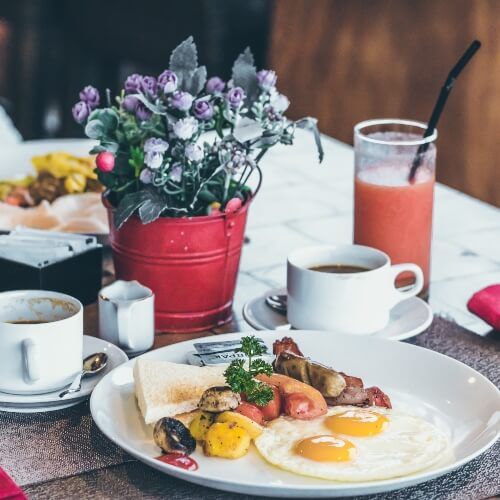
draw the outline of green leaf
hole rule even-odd
[[[106,132],[110,132],[114,131],[117,127],[119,122],[119,118],[117,113],[114,109],[110,108],[104,108],[102,109],[97,109],[92,112],[89,117],[89,121],[93,120],[97,120],[101,122]]]
[[[253,55],[248,47],[247,47],[243,53],[239,55],[233,65],[232,72],[232,77],[234,85],[243,88],[247,96],[246,100],[246,104],[249,108],[258,96],[258,83],[256,67],[255,68]]]
[[[197,49],[192,36],[190,36],[173,50],[170,58],[169,69],[175,72],[179,80],[179,88],[183,90],[188,91],[185,85],[189,85],[191,77],[197,68],[198,64]]]
[[[104,131],[104,127],[101,121],[97,120],[89,120],[85,126],[85,133],[89,138],[99,140],[103,137],[105,133]]]
[[[97,154],[101,152],[107,151],[116,154],[119,148],[119,144],[115,142],[107,141],[103,141],[98,145],[94,146],[90,151],[90,154]]]

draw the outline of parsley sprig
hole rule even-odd
[[[237,350],[246,355],[248,359],[248,371],[245,367],[246,361],[240,359],[232,361],[224,373],[224,375],[228,384],[234,392],[245,394],[248,401],[254,403],[259,406],[264,406],[273,399],[273,392],[271,387],[254,379],[255,376],[259,374],[271,375],[273,372],[272,366],[261,358],[255,358],[266,352],[264,347],[255,336],[249,336],[241,338],[241,348]]]

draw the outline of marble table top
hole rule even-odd
[[[352,243],[353,226],[353,147],[324,136],[325,158],[323,164],[318,165],[312,136],[306,132],[298,130],[294,146],[276,146],[261,160],[264,179],[261,190],[251,207],[246,234],[250,241],[244,247],[233,312],[241,330],[245,322],[241,321],[242,307],[246,301],[270,288],[283,286],[286,281],[286,255],[295,247],[320,244]],[[467,311],[466,302],[474,292],[490,284],[500,283],[500,209],[438,183],[435,192],[430,303],[435,313],[442,315],[479,334],[484,334],[492,330],[487,324]],[[439,153],[436,166],[439,171]]]

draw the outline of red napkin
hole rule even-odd
[[[489,286],[475,293],[468,302],[467,306],[470,311],[478,316],[497,330],[500,330],[500,284]]]
[[[27,498],[21,489],[14,482],[0,466],[0,500],[27,500]]]

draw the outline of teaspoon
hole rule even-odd
[[[265,302],[267,306],[276,311],[282,314],[287,314],[287,294],[277,294],[275,295],[270,295],[266,297]]]
[[[77,392],[81,390],[82,378],[88,375],[94,375],[103,370],[107,366],[108,357],[106,353],[96,353],[91,355],[84,359],[83,364],[83,368],[81,372],[77,375],[71,384],[66,390],[62,391],[59,395],[60,398],[64,398],[66,395]]]

